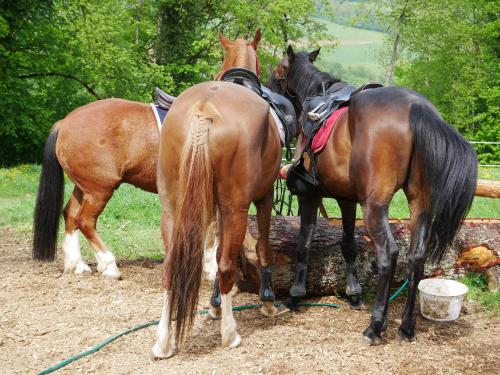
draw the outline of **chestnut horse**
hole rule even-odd
[[[63,244],[64,258],[64,272],[80,274],[92,271],[82,259],[80,251],[79,230],[87,238],[94,251],[97,262],[97,269],[103,276],[119,279],[120,274],[113,254],[100,237],[96,229],[97,220],[115,190],[123,183],[128,183],[149,192],[156,193],[156,169],[159,140],[158,126],[150,104],[118,99],[104,99],[86,105],[75,110],[54,125],[46,141],[34,218],[33,259],[47,261],[54,260],[56,252],[58,228],[64,193],[64,172],[75,185],[74,189],[64,209],[65,229],[65,236]]]
[[[175,101],[171,107],[161,134],[158,168],[158,188],[163,207],[161,227],[166,253],[163,276],[164,304],[157,332],[157,339],[152,351],[155,358],[166,358],[175,354],[179,343],[192,323],[197,303],[202,267],[204,231],[216,217],[220,243],[217,251],[218,277],[221,295],[221,333],[223,346],[236,347],[241,341],[232,312],[232,298],[230,292],[234,283],[237,266],[236,261],[245,236],[249,206],[253,202],[257,209],[259,236],[256,247],[261,269],[260,299],[264,302],[261,312],[271,316],[277,311],[273,305],[274,295],[271,282],[269,233],[273,196],[273,185],[277,176],[281,159],[281,147],[279,134],[268,104],[252,91],[242,86],[226,82],[214,81],[196,85],[183,92]],[[257,74],[258,62],[255,49],[260,38],[259,32],[252,43],[238,38],[234,43],[221,39],[226,51],[226,59],[218,78],[230,67],[243,67]],[[176,317],[175,334],[171,326],[172,316]]]
[[[82,259],[80,250],[79,231],[86,237],[94,251],[97,262],[97,269],[104,276],[117,279],[121,277],[114,256],[98,234],[96,227],[98,218],[116,189],[123,183],[128,183],[149,192],[157,193],[156,177],[159,142],[159,132],[158,125],[150,104],[118,99],[104,99],[83,106],[75,110],[54,125],[46,142],[35,210],[33,230],[33,258],[42,261],[51,261],[55,260],[59,222],[63,202],[64,188],[64,172],[75,185],[74,189],[63,211],[65,222],[65,237],[63,242],[64,260],[64,272],[69,273],[82,274],[91,272],[90,268]],[[232,43],[221,34],[220,39],[223,44],[228,46]],[[226,49],[226,53],[235,53]]]
[[[346,262],[347,294],[352,307],[359,307],[361,303],[361,287],[357,279],[356,262],[357,253],[354,237],[356,203],[360,203],[363,211],[365,227],[375,246],[378,274],[378,285],[370,325],[362,334],[371,345],[380,344],[387,325],[387,315],[390,286],[394,273],[399,250],[389,226],[388,217],[388,206],[396,191],[403,189],[409,203],[410,215],[411,244],[407,259],[409,287],[407,302],[398,333],[403,340],[412,341],[415,337],[415,303],[418,284],[422,277],[426,260],[439,261],[454,237],[473,200],[477,173],[477,157],[471,145],[454,129],[445,122],[432,104],[420,94],[403,87],[382,87],[360,92],[352,96],[348,111],[343,114],[328,139],[325,149],[314,157],[320,188],[298,197],[301,215],[301,223],[297,254],[296,274],[290,293],[292,306],[307,293],[305,286],[310,245],[315,228],[318,207],[323,196],[336,198],[341,210],[344,233],[341,248]],[[320,95],[339,80],[317,69],[313,63],[320,51],[295,53],[289,46],[287,56],[279,64],[288,97],[301,108],[303,124],[309,111],[307,98]]]

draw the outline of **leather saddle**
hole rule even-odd
[[[304,166],[304,159],[303,155],[289,168],[286,183],[292,194],[300,195],[315,194],[318,192],[319,186],[318,174],[316,168],[315,157],[311,149],[312,141],[315,135],[332,113],[341,107],[348,106],[353,95],[365,90],[384,86],[378,83],[367,83],[358,88],[343,82],[336,82],[328,88],[323,96],[318,96],[308,97],[303,104],[302,121],[302,132],[306,140],[306,145],[303,152],[307,152],[310,155],[311,165],[309,169]]]
[[[167,111],[171,108],[170,107],[176,98],[176,97],[170,95],[166,93],[162,90],[156,86],[154,94],[155,100],[155,101],[159,106],[163,110]]]
[[[344,82],[336,82],[324,93],[328,95],[308,97],[303,105],[302,122],[302,131],[307,141],[307,146],[309,146],[314,136],[323,125],[326,119],[336,110],[342,107],[349,105],[351,97],[359,92],[372,88],[383,86],[377,83],[367,83],[358,88],[354,85],[350,85]]]
[[[295,110],[292,103],[285,97],[271,91],[266,87],[261,85],[260,79],[252,72],[244,68],[233,68],[226,71],[221,77],[221,81],[230,82],[241,85],[251,90],[265,100],[276,113],[278,117],[285,127],[285,145],[288,149],[295,132],[296,126],[296,119]]]

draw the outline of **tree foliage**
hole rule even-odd
[[[224,1],[205,0],[0,0],[0,164],[39,161],[44,141],[53,123],[75,108],[94,100],[111,97],[118,97],[149,102],[154,86],[159,86],[176,95],[189,86],[212,78],[220,65],[222,52],[218,45],[217,32],[222,31],[230,38],[253,35],[258,26],[262,28],[265,40],[259,53],[262,68],[275,56],[281,55],[288,41],[302,37],[323,37],[323,26],[310,17],[316,10],[314,0],[299,0],[292,2],[285,0],[230,0]]]
[[[500,44],[499,40],[500,22],[498,15],[500,11],[499,1],[478,0],[474,1],[460,0],[441,1],[437,0],[387,0],[379,10],[379,15],[385,20],[390,40],[390,48],[394,46],[395,38],[399,37],[398,56],[395,62],[395,83],[413,88],[429,98],[437,107],[449,123],[456,127],[470,140],[500,141],[500,129],[498,122],[500,95],[500,69],[499,62]],[[477,146],[482,163],[500,163],[500,147]]]
[[[167,65],[175,80],[178,92],[198,82],[210,79],[217,73],[222,57],[222,51],[219,47],[217,33],[222,32],[231,39],[239,37],[251,38],[258,27],[262,29],[263,40],[258,51],[262,68],[275,61],[286,50],[287,42],[305,38],[311,43],[326,36],[325,26],[311,16],[316,12],[315,2],[311,0],[290,1],[286,0],[229,0],[225,1],[207,0],[180,1],[176,0],[162,0],[160,4],[159,17],[159,33],[155,50],[159,63]]]

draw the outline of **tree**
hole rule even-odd
[[[474,1],[460,0],[441,1],[437,0],[386,0],[378,9],[377,16],[384,20],[388,28],[389,42],[387,48],[389,52],[388,77],[394,67],[396,83],[414,89],[429,98],[437,107],[447,122],[458,128],[460,132],[470,140],[498,141],[500,137],[498,122],[500,96],[499,79],[500,69],[498,56],[500,51],[498,35],[500,27],[498,16],[500,5],[498,1],[478,0]],[[487,146],[480,146],[477,151],[482,163],[500,163],[500,149]]]
[[[170,90],[172,80],[165,67],[156,64],[150,52],[156,35],[156,6],[151,1],[146,5],[142,1],[124,0],[82,0],[70,2],[56,0],[52,1],[0,1],[0,60],[2,71],[0,83],[0,160],[4,163],[17,163],[23,161],[39,161],[44,141],[52,124],[75,108],[94,100],[109,97],[119,97],[150,102],[153,86],[158,85]]]
[[[275,64],[286,48],[288,42],[307,37],[311,44],[326,36],[325,26],[312,17],[316,12],[315,0],[299,0],[295,1],[283,0],[229,0],[225,1],[205,0],[161,0],[159,16],[160,20],[158,38],[155,49],[156,58],[159,63],[167,65],[174,78],[178,92],[196,83],[213,78],[219,67],[222,55],[217,36],[219,31],[232,39],[239,37],[251,38],[258,27],[262,28],[263,40],[258,52],[262,68],[271,63]]]

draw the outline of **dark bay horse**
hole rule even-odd
[[[301,222],[295,279],[290,291],[291,302],[295,303],[306,294],[305,286],[310,245],[314,233],[318,207],[323,196],[336,198],[341,210],[344,233],[341,248],[346,262],[347,292],[351,306],[358,307],[361,302],[361,287],[357,279],[356,264],[357,252],[354,239],[356,203],[360,203],[364,216],[365,227],[375,246],[378,274],[378,285],[370,325],[362,334],[371,345],[380,344],[387,325],[388,298],[399,250],[388,223],[388,206],[395,192],[402,188],[408,200],[410,212],[411,245],[407,259],[409,287],[407,302],[398,333],[403,340],[412,341],[415,337],[415,303],[418,284],[422,277],[426,260],[439,261],[454,237],[473,200],[477,173],[477,157],[471,145],[454,129],[445,122],[432,104],[417,92],[401,87],[385,87],[372,89],[355,94],[351,99],[348,111],[343,114],[327,141],[326,148],[314,157],[319,181],[319,190],[299,196]],[[302,123],[312,108],[308,108],[308,98],[320,95],[339,80],[317,69],[313,63],[320,51],[295,53],[289,46],[287,56],[279,63],[286,92],[302,110]]]
[[[241,341],[232,312],[232,298],[230,292],[233,286],[237,267],[236,261],[246,233],[248,209],[252,202],[256,204],[259,235],[256,247],[261,269],[261,288],[260,297],[264,302],[262,313],[272,315],[277,310],[273,305],[274,295],[271,282],[269,232],[273,195],[273,185],[278,173],[281,157],[280,138],[267,102],[250,90],[233,83],[214,81],[196,85],[183,92],[172,105],[161,133],[158,167],[158,188],[163,207],[161,227],[166,253],[164,264],[163,283],[165,289],[163,310],[157,332],[157,339],[152,351],[155,358],[166,358],[175,354],[179,343],[192,323],[197,302],[202,267],[204,231],[216,217],[220,242],[217,252],[218,274],[221,296],[221,333],[223,346],[236,347]],[[255,49],[260,38],[259,32],[250,44],[242,38],[232,42],[221,40],[226,50],[226,58],[220,76],[230,67],[243,67],[257,74],[258,62]],[[171,330],[172,316],[176,317],[175,334]]]
[[[55,258],[57,242],[58,226],[63,202],[64,186],[64,172],[75,185],[74,189],[64,209],[65,229],[65,236],[63,244],[65,272],[80,274],[91,272],[90,268],[81,258],[79,238],[79,230],[87,238],[95,253],[98,271],[109,278],[120,278],[120,274],[113,254],[100,237],[96,229],[97,219],[116,189],[123,183],[128,183],[152,193],[156,193],[156,169],[159,140],[159,131],[156,119],[150,104],[118,99],[104,99],[86,105],[75,110],[54,125],[46,142],[34,218],[33,256],[35,260],[51,261]]]

